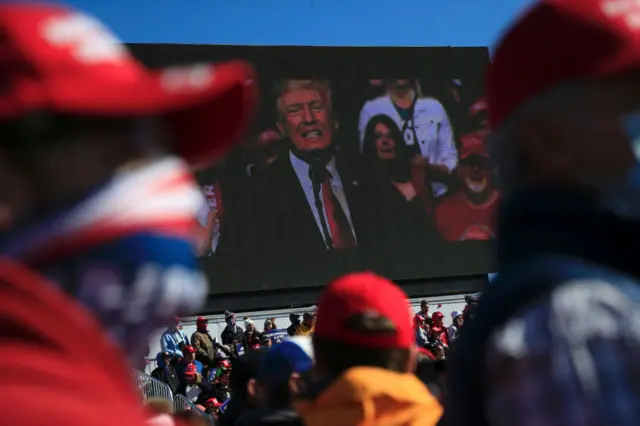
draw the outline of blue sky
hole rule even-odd
[[[67,2],[92,13],[108,23],[125,42],[220,44],[363,46],[490,46],[506,24],[532,0],[368,0],[229,0],[225,1],[213,0],[72,0]]]

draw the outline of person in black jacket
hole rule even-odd
[[[300,317],[300,313],[290,313],[289,318],[291,323],[289,327],[287,328],[287,332],[289,336],[294,336],[297,330],[301,323]]]
[[[235,314],[229,311],[225,311],[225,321],[227,325],[221,334],[221,340],[224,345],[230,345],[233,349],[234,354],[240,355],[248,350],[248,343],[246,337],[242,328],[236,324],[236,318]],[[240,351],[237,344],[242,344],[242,350]]]
[[[158,367],[151,372],[151,377],[152,377],[166,384],[170,387],[172,394],[175,395],[180,385],[178,375],[174,367],[170,364],[171,358],[171,354],[168,352],[159,352],[156,357]]]

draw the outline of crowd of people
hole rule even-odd
[[[214,418],[219,425],[319,425],[324,416],[350,416],[356,424],[394,424],[392,418],[386,423],[377,423],[384,410],[361,414],[340,399],[345,389],[334,389],[331,382],[338,379],[339,374],[356,368],[351,386],[363,381],[360,385],[379,395],[354,395],[356,404],[374,403],[377,398],[391,398],[385,403],[405,407],[407,395],[387,394],[376,381],[378,377],[390,380],[386,385],[393,386],[398,373],[411,373],[424,388],[403,375],[401,380],[408,383],[419,398],[408,405],[426,406],[431,410],[426,415],[435,418],[446,398],[448,363],[447,354],[454,345],[465,319],[471,320],[478,302],[476,296],[467,296],[465,312],[451,312],[453,322],[448,328],[443,325],[443,315],[439,310],[431,313],[427,301],[421,301],[420,311],[411,315],[405,294],[391,282],[370,273],[345,275],[331,283],[320,299],[316,312],[307,312],[303,315],[291,314],[286,338],[273,338],[267,333],[276,327],[275,318],[265,319],[263,332],[258,331],[250,318],[244,317],[245,329],[236,324],[235,313],[225,312],[226,326],[219,342],[207,331],[207,320],[201,317],[196,320],[197,329],[190,337],[185,334],[178,319],[161,337],[162,351],[157,354],[157,368],[152,371],[151,376],[168,385],[174,394],[182,395],[198,409]],[[320,377],[310,374],[319,361],[326,370]],[[328,405],[318,402],[321,393],[326,393]],[[428,424],[416,417],[406,424]],[[154,407],[153,399],[150,408],[155,415],[160,415]],[[419,410],[406,415],[420,416]],[[379,294],[385,296],[384,301],[376,299]],[[405,408],[401,410],[412,411],[417,407]]]
[[[166,384],[174,395],[182,395],[200,410],[227,425],[259,425],[267,414],[264,404],[257,401],[255,395],[248,400],[244,391],[250,379],[257,379],[260,368],[272,371],[288,367],[277,364],[281,357],[294,368],[288,374],[304,374],[297,365],[302,362],[307,369],[314,363],[312,338],[315,334],[317,317],[314,312],[306,312],[302,315],[291,313],[286,337],[268,333],[278,328],[274,318],[265,319],[263,332],[256,329],[255,324],[249,317],[243,317],[245,329],[237,325],[235,313],[228,311],[225,314],[226,326],[222,333],[220,342],[208,332],[208,320],[202,316],[196,320],[197,330],[189,337],[184,332],[179,318],[161,336],[162,351],[156,355],[157,367],[151,373],[152,377]],[[413,315],[412,326],[417,359],[412,371],[426,385],[431,393],[443,404],[446,397],[446,382],[448,367],[447,354],[454,345],[466,318],[470,321],[478,303],[478,296],[467,296],[465,310],[451,312],[452,324],[446,328],[443,324],[444,315],[441,311],[430,312],[430,307],[425,299],[421,302],[419,311]],[[358,278],[364,282],[359,284],[363,290],[375,285],[381,285],[379,277],[364,275]],[[264,424],[302,424],[300,418],[291,411],[285,416],[290,420]],[[226,415],[226,405],[236,396],[230,412]],[[293,407],[280,400],[280,409]],[[269,399],[268,391],[263,390],[261,398]],[[290,402],[297,398],[296,394],[290,394]],[[244,409],[237,400],[243,398]],[[363,306],[364,311],[375,307]],[[343,276],[342,280],[355,279]],[[244,411],[252,413],[245,416]]]

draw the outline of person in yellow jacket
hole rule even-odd
[[[312,379],[294,405],[306,426],[431,426],[437,424],[443,412],[442,407],[428,389],[413,373],[417,359],[415,335],[412,325],[412,317],[406,295],[402,290],[390,281],[370,273],[354,273],[339,278],[328,286],[319,301],[313,343],[315,362]]]
[[[310,312],[305,312],[303,315],[303,320],[299,326],[296,330],[295,335],[298,336],[309,336],[313,335],[315,328],[315,315]]]

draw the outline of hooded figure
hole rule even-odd
[[[151,372],[151,377],[152,377],[166,384],[170,387],[172,394],[175,395],[179,387],[180,383],[178,375],[174,366],[172,366],[170,362],[172,357],[170,353],[165,351],[160,351],[156,356],[157,368]]]

